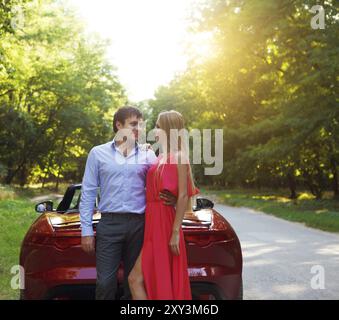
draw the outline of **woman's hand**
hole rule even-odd
[[[171,250],[174,255],[178,255],[180,254],[179,245],[179,231],[172,231],[172,235],[169,243]]]

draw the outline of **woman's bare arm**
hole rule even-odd
[[[175,218],[172,229],[172,235],[170,243],[171,249],[174,254],[179,255],[179,231],[186,211],[189,198],[187,192],[188,165],[184,164],[178,163],[177,167],[178,173],[178,195],[176,207],[176,213]]]

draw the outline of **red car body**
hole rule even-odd
[[[57,209],[53,211],[51,202],[47,202],[47,209],[37,218],[28,231],[23,241],[20,256],[20,264],[24,269],[24,280],[25,288],[21,290],[20,299],[94,299],[95,295],[96,269],[95,256],[86,254],[81,248],[81,234],[78,208],[80,197],[81,184],[69,186]],[[242,254],[239,239],[231,226],[213,207],[213,203],[207,199],[199,198],[192,214],[185,215],[182,226],[186,244],[189,273],[193,299],[203,300],[216,299],[242,299]],[[118,285],[117,300],[122,296],[123,264],[121,264],[118,273]],[[100,217],[100,212],[96,211],[93,218],[94,232]]]

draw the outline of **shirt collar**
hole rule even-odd
[[[140,147],[140,145],[136,140],[135,145],[135,153],[139,151]],[[111,140],[111,145],[114,149],[115,151],[116,149],[116,142],[114,137],[112,141]]]

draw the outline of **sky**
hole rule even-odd
[[[154,92],[160,85],[165,85],[174,77],[175,73],[184,70],[188,59],[185,50],[185,42],[190,41],[191,47],[195,46],[199,52],[202,48],[194,37],[190,36],[187,30],[189,10],[195,0],[69,0],[70,4],[77,9],[81,18],[85,21],[88,31],[99,33],[103,38],[110,39],[111,44],[108,51],[108,58],[117,68],[119,79],[126,89],[129,99],[133,102],[153,98]]]

